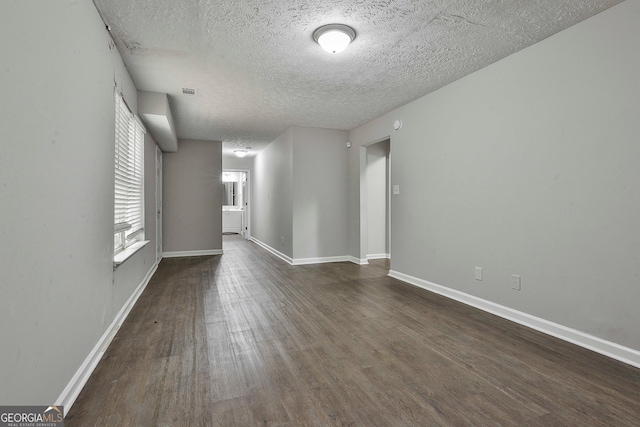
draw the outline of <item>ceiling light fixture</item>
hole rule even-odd
[[[245,157],[248,153],[246,150],[234,150],[234,154],[238,157],[241,158]]]
[[[342,51],[355,39],[356,35],[355,31],[349,26],[341,24],[329,24],[320,27],[315,30],[313,34],[314,40],[326,51],[330,53],[338,53]]]

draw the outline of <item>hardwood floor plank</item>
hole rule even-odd
[[[293,357],[296,362],[293,367],[296,376],[301,382],[301,386],[315,401],[330,421],[327,425],[346,426],[356,425],[355,421],[344,401],[340,399],[327,379],[325,371],[314,361],[313,355],[308,351],[293,352]]]
[[[108,348],[65,420],[67,426],[446,426],[510,425],[515,426],[640,426],[640,370],[388,277],[389,260],[374,260],[367,266],[344,263],[291,266],[252,243],[235,236],[224,236],[225,255],[165,259]]]
[[[316,426],[330,425],[331,421],[318,402],[308,391],[300,377],[296,376],[293,357],[296,353],[291,353],[278,339],[269,341],[262,341],[258,344],[262,357],[266,364],[266,371],[275,393],[280,398],[285,409],[290,423],[295,426]]]
[[[262,304],[257,301],[253,298],[244,301],[241,307],[242,309],[255,341],[260,341],[271,340],[280,338],[280,336],[272,325],[274,320],[269,309],[265,309]]]
[[[241,370],[236,354],[233,350],[233,343],[231,337],[232,332],[228,328],[226,321],[206,324],[211,384],[210,401],[215,402],[245,396],[245,390],[243,386]]]
[[[340,399],[340,406],[332,412],[341,413],[354,419],[356,425],[393,425],[394,417],[384,408],[385,402],[381,400],[382,394],[380,390],[375,389],[374,385],[368,381],[365,375],[356,368],[352,368],[352,364],[345,358],[339,354],[333,354],[332,349],[324,346],[318,346],[304,352],[306,356],[318,369],[317,376],[324,386],[324,390],[330,390]],[[315,390],[316,394],[322,390]]]
[[[256,426],[260,424],[253,416],[246,398],[244,397],[240,397],[238,398],[216,402],[210,405],[210,413],[209,426],[214,427],[237,427]]]

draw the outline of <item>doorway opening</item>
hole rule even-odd
[[[382,141],[366,146],[365,196],[366,240],[365,250],[367,260],[378,259],[391,259],[391,215],[390,154],[390,138]]]
[[[222,220],[222,230],[223,234],[236,234],[241,236],[245,239],[250,239],[250,205],[249,201],[250,197],[250,179],[248,170],[239,170],[223,169],[222,178],[224,189],[223,193]]]

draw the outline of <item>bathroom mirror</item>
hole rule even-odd
[[[238,192],[238,182],[224,182],[224,186],[223,205],[226,206],[235,206],[239,207]]]

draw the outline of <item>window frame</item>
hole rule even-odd
[[[144,240],[144,142],[146,130],[139,118],[131,111],[122,95],[115,91],[115,138],[114,179],[114,258],[131,247]]]

